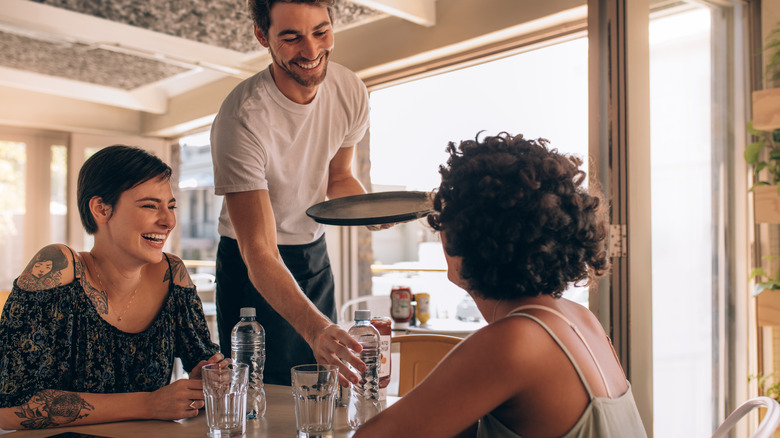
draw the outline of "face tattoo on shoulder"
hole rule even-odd
[[[56,246],[51,245],[43,248],[35,255],[17,281],[20,288],[30,291],[35,291],[49,289],[61,285],[61,279],[63,271],[68,267],[68,261],[61,249]]]

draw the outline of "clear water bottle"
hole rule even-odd
[[[240,321],[236,324],[231,333],[231,345],[232,359],[234,363],[243,363],[249,365],[249,379],[247,393],[247,400],[246,415],[249,420],[263,417],[266,409],[266,399],[263,384],[263,371],[265,360],[265,333],[263,327],[256,320],[256,309],[251,307],[245,307],[240,310]]]
[[[366,366],[366,371],[361,374],[360,384],[351,385],[350,398],[348,405],[348,423],[351,429],[356,429],[363,425],[371,418],[381,412],[379,385],[379,359],[380,335],[376,328],[370,324],[370,310],[356,310],[354,314],[355,323],[349,330],[349,334],[362,345],[362,351],[359,356]]]

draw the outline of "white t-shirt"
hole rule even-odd
[[[212,125],[211,140],[216,195],[255,190],[268,190],[276,221],[277,244],[292,245],[311,243],[324,233],[324,226],[313,221],[304,213],[309,207],[326,199],[329,163],[340,148],[354,146],[363,138],[369,123],[368,93],[364,84],[352,71],[330,61],[325,80],[321,83],[313,101],[305,105],[298,104],[289,100],[278,90],[268,68],[241,82],[225,99]],[[219,235],[236,238],[224,201],[218,227]]]

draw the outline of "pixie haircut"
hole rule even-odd
[[[123,192],[154,178],[170,180],[172,172],[171,168],[159,158],[140,148],[121,145],[113,145],[100,150],[87,159],[80,169],[77,186],[77,199],[79,212],[83,226],[88,234],[94,234],[97,230],[97,225],[90,210],[89,203],[93,197],[100,197],[104,204],[113,207]]]
[[[334,0],[248,0],[249,7],[254,24],[262,31],[263,35],[268,36],[268,31],[270,27],[270,10],[275,3],[288,3],[312,5],[327,8],[331,23],[333,23],[333,16]]]
[[[608,227],[600,193],[591,186],[590,192],[583,185],[587,175],[578,167],[583,163],[581,159],[548,149],[548,140],[529,140],[503,132],[498,135],[464,141],[457,145],[451,141],[446,148],[449,157],[446,165],[440,166],[441,184],[434,194],[433,205],[434,211],[428,218],[429,225],[446,235],[446,251],[448,255],[462,258],[460,275],[472,291],[481,297],[493,299],[513,299],[547,294],[559,298],[570,283],[585,285],[593,278],[602,276],[609,267],[606,243]]]

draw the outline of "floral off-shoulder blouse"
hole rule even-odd
[[[78,277],[72,283],[37,292],[30,292],[19,289],[15,282],[0,319],[0,408],[23,405],[37,392],[47,389],[92,393],[152,392],[170,383],[175,357],[181,358],[184,369],[190,371],[200,360],[206,360],[219,351],[218,346],[211,342],[201,303],[194,287],[183,287],[170,282],[168,296],[155,320],[145,331],[138,333],[123,332],[102,319],[85,292]]]

